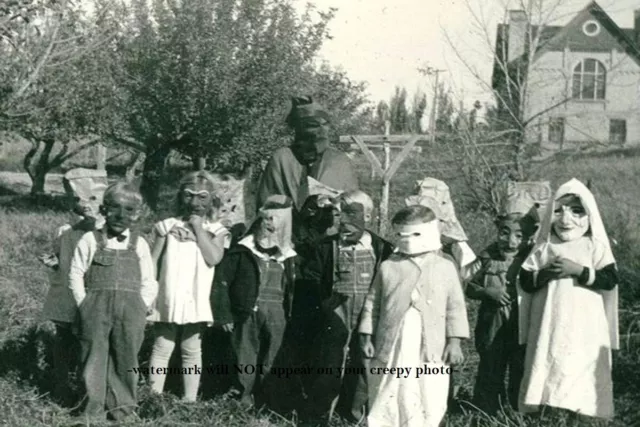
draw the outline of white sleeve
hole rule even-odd
[[[69,286],[77,306],[81,304],[86,294],[84,277],[93,259],[97,248],[97,243],[94,238],[93,233],[89,232],[84,235],[79,241],[74,251],[69,271]]]
[[[149,246],[145,239],[141,237],[138,237],[136,251],[139,258],[141,277],[141,296],[147,307],[151,306],[157,296],[158,290],[158,284],[155,278],[155,270]]]
[[[229,231],[222,223],[218,222],[214,222],[212,223],[206,224],[205,229],[207,231],[215,236],[219,235],[224,234],[225,238],[224,239],[224,248],[227,249],[231,246],[231,235]]]

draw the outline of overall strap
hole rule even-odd
[[[140,235],[136,232],[131,232],[129,237],[129,241],[127,249],[135,252],[137,248],[137,243],[139,236]]]
[[[106,249],[107,243],[106,233],[102,230],[95,230],[92,232],[96,241],[98,249]]]

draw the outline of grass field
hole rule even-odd
[[[55,228],[69,220],[70,216],[58,202],[41,200],[39,205],[21,196],[1,196],[0,201],[0,230],[3,240],[0,250],[0,402],[1,424],[12,426],[66,426],[72,421],[70,411],[55,404],[49,398],[51,369],[48,345],[51,335],[51,326],[38,317],[47,288],[47,271],[37,262],[36,255],[50,248],[51,235]],[[584,181],[591,179],[607,229],[616,243],[614,251],[621,268],[623,280],[620,286],[623,342],[621,350],[614,355],[614,375],[616,406],[616,420],[610,424],[617,427],[640,425],[640,412],[637,408],[640,396],[640,304],[640,216],[636,213],[640,205],[640,176],[637,172],[640,158],[633,154],[611,156],[571,158],[548,164],[535,171],[536,176],[551,181],[554,187],[573,176]],[[294,415],[283,416],[266,411],[249,413],[236,406],[235,402],[216,398],[192,404],[183,403],[171,394],[161,397],[151,396],[144,385],[141,390],[140,421],[134,425],[159,426],[294,426],[298,424]],[[493,225],[489,215],[471,208],[471,204],[464,199],[465,187],[455,176],[430,173],[426,159],[412,158],[403,166],[391,184],[391,213],[403,205],[403,199],[412,192],[415,180],[430,175],[446,179],[451,187],[458,215],[469,235],[472,248],[478,252],[493,239]],[[545,414],[538,418],[528,418],[509,412],[492,419],[467,409],[459,409],[447,417],[447,426],[564,426],[573,425],[563,415]],[[459,398],[470,398],[477,362],[472,342],[467,342],[464,347],[467,359],[461,369]],[[377,181],[371,181],[365,159],[356,158],[364,189],[377,198],[380,189]],[[477,306],[470,302],[469,311],[473,328]],[[141,226],[146,231],[156,218],[148,217]],[[602,425],[596,422],[581,422],[585,426]],[[147,342],[141,356],[149,354]],[[165,189],[169,198],[172,189],[168,184]],[[12,164],[4,157],[3,166]]]

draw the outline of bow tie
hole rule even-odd
[[[122,234],[117,234],[117,235],[110,232],[107,232],[107,237],[110,239],[115,238],[118,242],[122,242],[126,240],[127,236],[121,233]]]

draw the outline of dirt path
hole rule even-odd
[[[29,194],[31,187],[31,181],[27,173],[19,172],[12,172],[0,171],[0,188],[12,192],[19,194]],[[45,191],[48,193],[57,194],[64,193],[64,188],[62,183],[63,175],[51,173],[47,175],[45,186]]]

